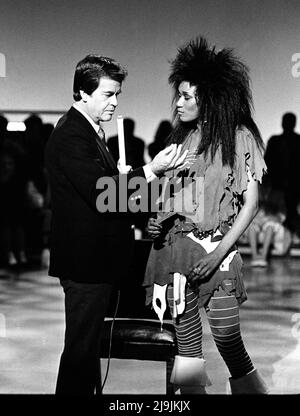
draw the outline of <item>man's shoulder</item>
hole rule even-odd
[[[280,148],[284,145],[285,145],[285,139],[281,136],[283,135],[272,135],[268,140],[266,144],[266,150],[268,151]]]
[[[285,140],[284,136],[281,134],[277,135],[273,135],[269,138],[268,143],[278,143]]]
[[[139,137],[134,136],[134,140],[135,144],[141,148],[144,148],[145,147],[145,143],[143,139]]]
[[[63,149],[68,149],[73,146],[76,140],[76,148],[82,143],[86,141],[89,136],[88,131],[83,122],[82,124],[80,117],[78,118],[71,113],[73,113],[72,108],[62,116],[58,121],[47,142],[46,149],[46,157],[50,155],[56,157],[55,154]]]
[[[75,109],[72,106],[69,111],[64,114],[58,121],[51,135],[51,139],[58,139],[62,136],[81,136],[79,135],[86,136],[91,130],[88,121]]]
[[[294,141],[298,143],[299,145],[300,141],[300,134],[299,134],[295,132],[294,131],[293,137]]]

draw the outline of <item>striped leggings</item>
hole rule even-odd
[[[206,313],[213,337],[217,347],[228,368],[232,378],[238,378],[244,376],[254,369],[252,362],[244,346],[240,331],[239,306],[235,296],[227,294],[221,287],[212,296],[206,308]],[[198,305],[198,297],[191,289],[187,288],[186,295],[186,305],[184,313],[173,320],[175,328],[178,346],[179,355],[191,357],[198,357],[203,358],[202,345],[202,326],[201,317]],[[169,285],[167,294],[168,302],[172,314],[173,310],[173,287]],[[227,286],[232,284],[230,280],[224,282]]]

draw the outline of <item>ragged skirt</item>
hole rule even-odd
[[[222,239],[222,234],[217,230],[214,234],[202,239],[197,238],[192,232],[176,238],[171,241],[156,239],[151,249],[146,268],[143,285],[146,291],[146,305],[152,304],[153,290],[154,284],[162,285],[172,284],[174,273],[179,273],[187,277],[191,270],[200,259],[215,249]],[[197,291],[199,302],[199,307],[205,307],[209,301],[214,292],[221,287],[227,292],[227,288],[223,281],[230,279],[232,282],[229,295],[234,295],[240,305],[248,298],[242,277],[242,270],[243,262],[239,252],[235,247],[227,256],[215,272],[207,278],[200,281],[198,287],[194,289]]]

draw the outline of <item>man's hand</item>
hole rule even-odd
[[[119,159],[117,164],[117,168],[118,168],[120,174],[125,174],[129,173],[132,169],[132,166],[128,165],[123,166],[123,165],[120,164],[120,159]]]
[[[156,238],[160,235],[162,228],[162,227],[157,221],[157,219],[153,218],[149,218],[147,226],[147,229],[146,229],[150,237],[154,239],[155,238]]]
[[[177,146],[176,144],[172,144],[166,148],[158,153],[155,157],[150,163],[151,168],[153,173],[158,176],[163,174],[168,170],[181,167],[183,165],[188,152],[187,150],[180,156],[182,145]]]

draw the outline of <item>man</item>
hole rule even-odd
[[[122,84],[127,74],[126,70],[112,59],[94,55],[89,55],[77,64],[74,77],[73,94],[75,102],[71,108],[59,121],[47,143],[45,161],[50,183],[52,216],[49,275],[59,278],[65,294],[65,317],[66,323],[64,349],[61,357],[56,388],[56,394],[93,394],[99,379],[99,347],[101,331],[113,286],[125,278],[132,252],[133,242],[130,215],[126,213],[102,213],[97,210],[96,201],[99,192],[96,188],[96,181],[102,177],[112,177],[117,187],[120,183],[120,173],[103,140],[103,131],[100,123],[110,121],[117,106]],[[137,176],[143,177],[148,181],[169,169],[182,165],[186,153],[180,156],[181,146],[172,145],[161,152],[150,164],[129,172],[127,176],[128,181]],[[130,171],[128,166],[122,174]]]
[[[272,196],[278,205],[278,201],[281,202],[282,209],[286,212],[286,217],[284,225],[293,233],[300,235],[300,218],[297,210],[300,200],[299,182],[300,166],[299,162],[300,156],[300,135],[295,132],[296,121],[297,121],[295,114],[287,112],[282,116],[282,134],[272,136],[268,141],[265,154],[265,160],[268,170],[270,184],[272,192]]]

